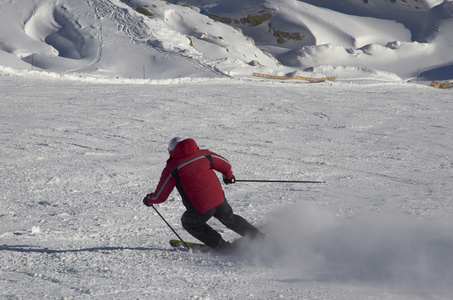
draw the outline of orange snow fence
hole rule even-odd
[[[431,81],[431,82],[430,86],[433,87],[443,89],[448,89],[453,88],[453,81],[449,82],[445,82],[443,83],[436,81]]]
[[[254,76],[272,79],[285,79],[283,80],[295,79],[306,80],[311,82],[315,82],[332,81],[336,80],[336,77],[327,77],[315,78],[299,76],[283,76],[271,75],[256,73],[252,73],[252,76]]]

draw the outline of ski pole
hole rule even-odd
[[[288,180],[250,180],[246,179],[246,180],[237,179],[234,181],[239,182],[264,182],[271,183],[269,182],[276,183],[326,183],[323,181],[306,181]]]
[[[162,219],[173,232],[178,238],[185,246],[189,251],[190,249],[190,248],[186,243],[177,233],[172,227],[166,220],[152,204],[151,205],[151,206]]]

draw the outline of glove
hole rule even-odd
[[[147,207],[152,206],[152,204],[148,202],[148,196],[150,195],[147,195],[143,200],[144,205],[149,206]]]
[[[236,182],[235,176],[233,175],[234,176],[230,179],[228,179],[224,177],[223,178],[224,183],[228,185],[228,184],[232,184]]]

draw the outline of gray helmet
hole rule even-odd
[[[179,142],[183,141],[184,139],[180,137],[176,137],[172,138],[168,145],[168,146],[167,150],[170,152],[173,151],[176,146]]]

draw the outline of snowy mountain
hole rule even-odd
[[[451,54],[453,43],[453,3],[449,1],[394,0],[368,1],[349,0],[337,1],[256,0],[242,1],[201,0],[177,1],[145,0],[62,0],[58,1],[40,0],[22,0],[19,4],[12,0],[4,0],[0,5],[0,66],[23,70],[42,70],[61,73],[86,73],[111,77],[142,78],[220,77],[224,76],[249,77],[252,72],[278,75],[335,76],[339,78],[364,77],[382,77],[392,79],[452,79],[453,58]]]

